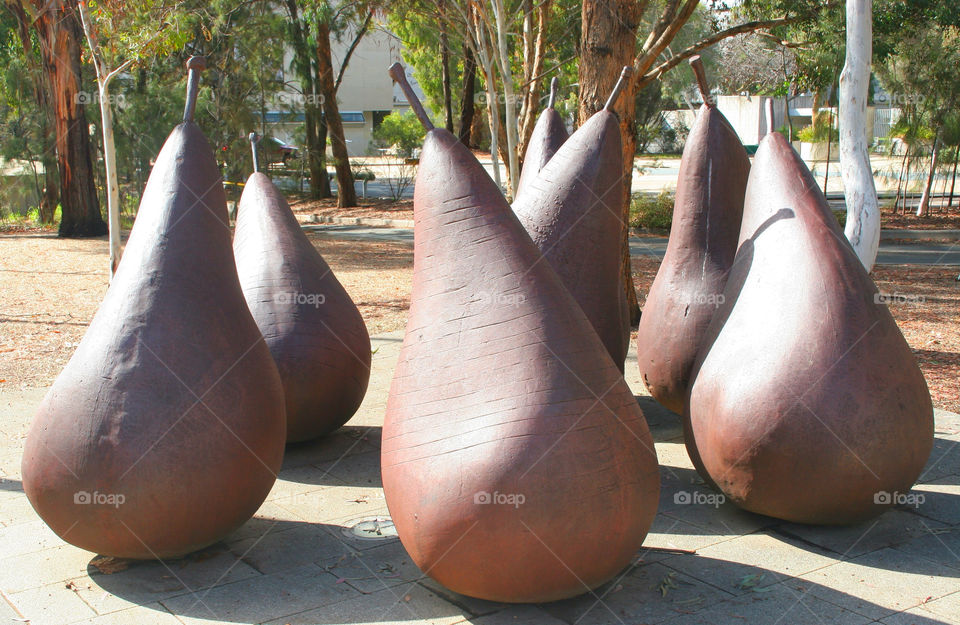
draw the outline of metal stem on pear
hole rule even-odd
[[[257,145],[259,138],[255,132],[251,132],[248,136],[251,146],[252,155],[253,163],[253,170],[255,174],[259,172],[258,160]]]
[[[767,130],[768,134],[775,132],[774,119],[773,98],[768,98],[765,104],[765,108],[767,117]]]
[[[388,72],[394,81],[398,83],[406,96],[410,105],[420,122],[428,131],[434,129],[434,126],[418,98],[406,78],[405,72],[401,64],[398,62],[390,66]]]
[[[188,77],[186,101],[183,117],[183,122],[193,122],[194,116],[199,86],[199,75],[207,66],[206,58],[202,56],[193,56],[188,59],[186,65],[188,72]]]
[[[700,55],[696,55],[690,58],[689,63],[695,75],[700,93],[704,104],[711,107],[715,106],[714,100],[710,92],[710,87],[706,75],[704,66]]]
[[[615,86],[603,108],[608,111],[612,111],[620,94],[633,73],[633,68],[630,66],[624,66],[620,76]]]
[[[556,97],[558,93],[559,89],[559,79],[555,76],[551,81],[550,93],[548,103],[548,108],[554,108]]]

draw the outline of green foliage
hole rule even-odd
[[[674,193],[665,189],[656,196],[644,193],[634,194],[631,199],[630,210],[630,228],[643,228],[653,230],[669,230],[672,222],[674,203]]]
[[[378,128],[374,132],[374,138],[386,145],[395,147],[399,155],[405,157],[411,157],[415,148],[420,146],[426,132],[411,108],[402,114],[394,112],[385,117]]]
[[[839,130],[832,127],[830,118],[828,112],[820,112],[815,118],[812,124],[801,129],[796,133],[796,137],[801,141],[809,143],[824,143],[828,141],[835,142],[839,140]]]

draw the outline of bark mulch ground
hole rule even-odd
[[[44,387],[51,383],[78,344],[107,287],[107,243],[105,239],[59,239],[52,231],[0,232],[0,388]],[[873,274],[881,292],[889,296],[890,308],[919,361],[927,379],[936,407],[960,413],[960,283],[956,282],[956,269],[917,267],[879,267]],[[371,335],[404,328],[412,277],[412,248],[405,244],[332,239],[312,232],[309,236],[361,310]],[[633,258],[633,273],[642,305],[659,266],[659,260],[649,257]]]

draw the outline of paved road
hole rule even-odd
[[[878,258],[878,264],[888,265],[905,264],[931,266],[939,265],[948,266],[960,266],[960,243],[928,243],[906,244],[891,242],[881,242]],[[413,229],[408,229],[337,225],[305,225],[304,229],[339,238],[351,238],[369,240],[413,243]],[[648,255],[661,258],[666,250],[667,237],[651,236],[637,236],[630,239],[631,253],[635,255]]]

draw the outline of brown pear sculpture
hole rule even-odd
[[[564,121],[554,107],[556,97],[559,87],[559,81],[556,77],[551,80],[551,89],[547,107],[540,115],[530,137],[517,187],[517,198],[523,194],[546,164],[569,137]]]
[[[760,144],[747,185],[739,249],[724,292],[725,298],[708,329],[695,365],[688,407],[687,447],[698,457],[707,475],[734,503],[750,511],[790,521],[811,524],[851,524],[879,514],[910,489],[927,461],[933,442],[933,410],[925,380],[910,349],[875,286],[847,240],[807,167],[782,135],[771,131]]]
[[[522,194],[518,194],[512,208],[527,232],[583,310],[622,373],[630,336],[630,323],[621,276],[621,242],[623,233],[622,204],[624,190],[622,146],[618,118],[612,109],[624,83],[633,71],[627,67],[605,108],[592,116],[560,147]]]
[[[681,415],[689,388],[691,368],[709,323],[723,298],[723,290],[737,249],[745,191],[750,168],[748,156],[737,134],[717,108],[710,94],[699,56],[690,61],[700,82],[704,102],[686,141],[680,167],[671,231],[666,251],[647,298],[639,324],[636,342],[639,368],[644,384],[658,403]]]
[[[303,441],[329,433],[346,423],[361,404],[369,382],[371,358],[370,339],[359,310],[322,257],[306,236],[282,194],[264,173],[254,172],[247,181],[238,208],[234,242],[234,249],[240,281],[246,301],[278,367],[285,391],[288,442]]]
[[[116,557],[147,559],[178,557],[216,542],[250,519],[270,491],[282,461],[286,433],[282,384],[271,355],[244,301],[234,262],[223,186],[211,146],[192,119],[202,58],[190,58],[187,104],[183,122],[174,129],[156,159],[122,260],[102,303],[79,346],[39,407],[26,441],[22,465],[24,491],[38,514],[63,540],[93,552]]]
[[[464,595],[505,602],[542,602],[581,594],[608,580],[631,561],[651,525],[658,503],[659,479],[652,439],[638,404],[579,307],[522,228],[502,194],[469,150],[445,129],[433,129],[396,64],[390,74],[404,87],[428,131],[422,150],[414,199],[415,236],[413,289],[407,329],[388,400],[382,447],[382,474],[386,500],[401,541],[416,565],[443,585]]]

